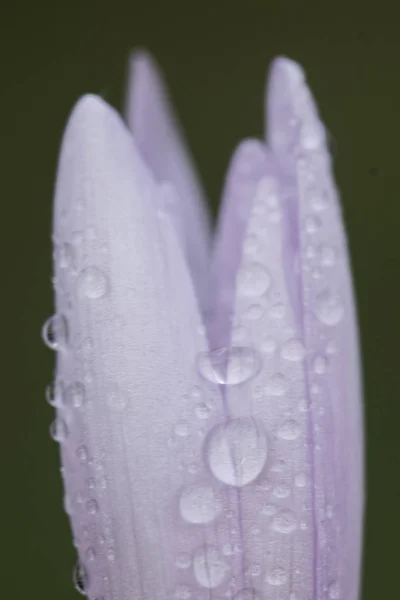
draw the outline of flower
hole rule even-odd
[[[54,207],[54,249],[56,313],[43,327],[44,340],[57,351],[56,378],[45,394],[57,413],[50,432],[60,444],[66,504],[79,557],[74,573],[76,588],[93,600],[181,600],[232,596],[238,600],[278,597],[288,599],[356,599],[358,595],[363,515],[363,455],[361,391],[356,320],[344,231],[324,129],[301,68],[286,57],[274,60],[267,85],[267,142],[244,140],[236,150],[228,173],[213,252],[203,196],[160,79],[150,58],[140,51],[132,61],[126,125],[100,98],[85,95],[74,108],[65,132],[59,164]]]

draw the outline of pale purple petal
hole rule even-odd
[[[170,105],[165,85],[151,57],[145,51],[137,51],[131,58],[126,112],[128,122],[140,152],[159,182],[167,181],[175,188],[176,196],[175,206],[168,205],[166,209],[174,213],[181,235],[181,239],[201,305],[204,304],[207,288],[206,284],[208,268],[208,259],[210,247],[210,229],[204,196],[187,148],[178,122]]]
[[[319,599],[327,588],[331,598],[357,599],[359,590],[364,497],[363,478],[363,426],[361,402],[362,398],[357,327],[348,253],[339,199],[333,179],[330,155],[326,145],[326,134],[301,68],[295,63],[286,59],[277,59],[273,65],[270,80],[268,138],[282,165],[291,166],[293,170],[288,170],[287,184],[290,190],[293,178],[295,192],[289,209],[295,213],[290,216],[298,222],[297,254],[298,284],[302,315],[302,330],[307,351],[306,374],[309,398],[312,402],[310,413],[310,440],[313,450],[314,491],[313,495],[316,533],[315,564],[315,595]],[[285,104],[279,109],[279,96],[285,97]]]
[[[56,311],[55,339],[47,328],[45,334],[58,350],[56,376],[59,392],[51,398],[56,407],[57,420],[52,434],[60,441],[65,489],[65,506],[71,517],[74,541],[88,578],[84,588],[90,599],[121,600],[184,598],[195,582],[193,571],[183,566],[205,542],[216,545],[215,529],[202,514],[202,505],[196,508],[196,497],[204,498],[209,511],[217,513],[211,493],[219,494],[220,512],[225,498],[207,471],[202,459],[204,428],[222,420],[216,387],[208,386],[206,395],[198,385],[204,385],[195,368],[197,353],[207,349],[193,287],[173,226],[167,217],[158,215],[159,187],[145,166],[131,136],[113,110],[95,96],[82,98],[72,113],[63,142],[57,180],[54,221]],[[184,489],[189,498],[180,510],[180,497]],[[205,489],[190,489],[190,484],[204,484]],[[197,518],[208,522],[198,526],[191,524]],[[206,576],[200,563],[198,578]]]

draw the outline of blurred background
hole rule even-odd
[[[40,341],[41,324],[52,311],[50,231],[53,187],[59,143],[67,115],[78,97],[87,91],[99,94],[115,107],[122,108],[128,53],[135,46],[144,46],[153,53],[163,69],[207,191],[214,215],[217,209],[225,170],[233,149],[244,136],[262,136],[264,79],[271,58],[282,53],[303,63],[333,141],[337,180],[341,189],[352,254],[361,326],[365,377],[368,454],[368,503],[363,600],[395,599],[399,596],[398,561],[400,534],[400,393],[399,344],[400,186],[399,147],[400,125],[400,30],[395,2],[282,2],[262,1],[196,2],[174,0],[119,3],[86,0],[63,2],[37,2],[8,4],[1,12],[0,32],[1,62],[0,94],[1,152],[1,301],[5,357],[3,361],[1,460],[1,545],[3,550],[1,598],[13,599],[72,600],[79,597],[72,586],[71,572],[75,557],[66,516],[62,509],[62,494],[58,466],[58,449],[47,434],[53,412],[43,399],[45,386],[52,376],[53,356]]]

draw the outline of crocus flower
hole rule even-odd
[[[74,575],[76,588],[92,600],[194,600],[230,598],[237,600],[354,600],[358,597],[363,506],[362,431],[361,391],[356,320],[345,237],[324,129],[301,68],[288,58],[275,59],[268,80],[266,105],[267,141],[245,140],[237,148],[228,172],[213,252],[203,196],[156,69],[145,52],[132,57],[126,125],[102,99],[88,95],[79,100],[70,117],[63,140],[56,187],[54,213],[54,249],[56,313],[44,326],[44,341],[57,352],[55,380],[46,391],[57,412],[50,433],[60,443],[66,511],[70,517],[78,559]]]

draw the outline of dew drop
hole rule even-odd
[[[300,340],[294,338],[286,341],[283,345],[281,351],[281,355],[284,359],[295,362],[296,361],[300,361],[304,359],[305,354],[305,350],[304,346]]]
[[[81,463],[86,463],[88,459],[88,450],[86,446],[85,445],[81,445],[77,447],[76,451],[76,455],[78,459]]]
[[[271,277],[269,273],[263,265],[253,262],[255,263],[246,263],[240,267],[237,277],[237,290],[240,295],[251,297],[258,297],[265,293],[271,287]]]
[[[94,499],[89,499],[86,503],[86,508],[87,512],[91,515],[96,515],[99,509],[97,501]]]
[[[85,388],[83,384],[79,382],[74,382],[67,386],[65,393],[65,401],[66,405],[72,408],[76,409],[81,408],[84,404],[86,400],[86,395]]]
[[[288,509],[285,509],[278,512],[273,518],[271,526],[274,531],[285,534],[289,534],[297,529],[297,521],[296,516],[294,512]]]
[[[116,553],[114,548],[108,548],[106,555],[107,555],[107,560],[110,562],[114,562],[116,557]]]
[[[286,572],[284,568],[279,566],[276,566],[271,569],[268,573],[266,577],[266,582],[274,586],[279,586],[285,584],[287,580],[287,576]]]
[[[269,311],[269,315],[273,318],[277,319],[281,319],[284,317],[285,313],[285,308],[284,304],[279,302],[270,307]]]
[[[247,310],[244,316],[249,320],[256,320],[260,319],[263,315],[264,313],[264,309],[262,306],[255,304],[256,305],[251,305]]]
[[[192,591],[191,593],[191,589],[188,585],[184,584],[179,584],[175,589],[175,598],[177,598],[177,600],[187,600],[191,597]]]
[[[127,407],[129,399],[127,393],[120,389],[120,387],[116,384],[111,384],[107,387],[106,394],[106,400],[108,405],[111,409],[119,411],[123,411]]]
[[[251,347],[237,347],[216,349],[208,352],[203,352],[198,355],[197,364],[199,372],[203,378],[213,383],[217,383],[223,385],[235,385],[247,381],[258,373],[261,365],[261,360],[258,352]]]
[[[194,573],[197,581],[200,586],[210,589],[217,587],[223,582],[229,569],[229,565],[228,564],[215,546],[205,545],[197,550],[194,555],[193,562]]]
[[[306,473],[302,472],[300,472],[295,475],[294,482],[296,486],[302,488],[306,486],[307,484],[308,479]]]
[[[261,513],[267,516],[272,516],[277,513],[277,509],[275,505],[270,503],[265,503],[261,508]]]
[[[305,220],[304,225],[306,233],[311,234],[313,234],[317,232],[320,228],[322,224],[321,220],[316,216],[308,216]]]
[[[85,557],[88,562],[93,562],[96,558],[96,553],[94,548],[92,547],[88,547],[85,552]]]
[[[319,252],[320,262],[323,266],[329,266],[329,267],[334,265],[336,261],[336,253],[335,249],[331,246],[327,245],[323,245],[319,248]]]
[[[179,504],[182,517],[188,522],[193,523],[208,523],[215,519],[218,514],[222,511],[222,503],[221,498],[217,496],[212,486],[205,484],[194,484],[184,488],[181,494]]]
[[[177,555],[175,562],[175,566],[180,569],[187,569],[191,566],[192,562],[192,559],[189,553],[183,552]]]
[[[319,320],[326,325],[333,326],[340,322],[344,314],[344,308],[340,296],[336,293],[332,292],[328,290],[324,290],[317,296],[315,312]]]
[[[300,138],[300,142],[302,146],[305,150],[314,150],[318,149],[321,145],[324,138],[324,135],[322,127],[315,124],[314,125],[308,124],[304,124],[301,129]]]
[[[260,597],[258,593],[254,589],[250,588],[245,588],[241,590],[234,596],[234,600],[260,600]]]
[[[75,566],[73,572],[73,580],[75,588],[80,594],[85,595],[87,591],[88,585],[88,576],[86,571],[82,564],[78,561]]]
[[[274,338],[269,336],[262,341],[261,346],[261,350],[266,353],[268,354],[272,354],[276,351],[277,347],[277,343],[275,339]]]
[[[269,381],[265,387],[265,392],[270,395],[277,396],[282,396],[286,393],[288,384],[286,377],[280,373],[276,373],[271,377]]]
[[[107,277],[103,271],[93,265],[82,270],[79,275],[79,287],[83,295],[91,299],[98,299],[104,297],[108,293],[109,285]]]
[[[50,434],[52,439],[60,443],[64,442],[68,436],[68,428],[66,422],[60,417],[56,417],[52,423],[50,427]]]
[[[182,437],[186,437],[188,436],[190,432],[189,425],[186,421],[181,421],[177,423],[176,423],[174,428],[174,432],[176,436]]]
[[[295,440],[300,434],[300,427],[298,422],[292,419],[286,419],[281,425],[278,429],[277,432],[278,437],[285,440]]]
[[[340,588],[339,583],[335,581],[330,584],[328,591],[329,599],[332,600],[340,600],[341,596],[341,592]]]
[[[56,407],[61,405],[63,401],[63,383],[60,381],[55,381],[47,385],[45,395],[47,402],[52,406]]]
[[[204,403],[200,403],[196,405],[195,409],[195,413],[198,419],[205,420],[209,418],[211,412],[209,407]]]
[[[281,483],[282,484],[276,484],[273,489],[273,494],[278,498],[285,498],[289,496],[291,491],[290,492],[290,488],[286,485]]]
[[[313,362],[313,369],[316,374],[323,374],[327,371],[328,362],[325,356],[319,355],[317,356],[316,356]]]
[[[60,245],[57,249],[55,255],[56,265],[62,269],[71,269],[74,265],[74,250],[71,244],[65,243]]]
[[[206,447],[206,454],[209,466],[214,476],[223,483],[237,487],[241,487],[254,481],[262,471],[266,462],[268,450],[266,435],[261,426],[253,417],[240,417],[214,427],[207,438]]]
[[[64,315],[60,314],[55,314],[44,323],[42,330],[42,337],[45,344],[51,349],[57,351],[64,349],[68,343],[68,324]]]

